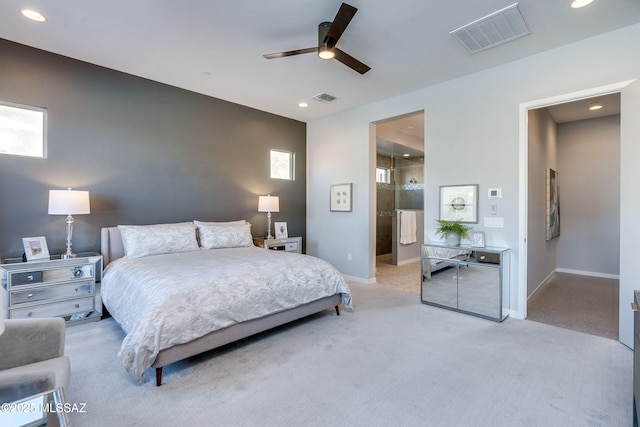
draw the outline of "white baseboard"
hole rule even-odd
[[[620,276],[619,275],[587,271],[559,268],[554,271],[561,273],[565,273],[579,275],[611,279],[619,280]]]
[[[397,266],[400,266],[420,261],[420,257],[410,259],[397,262]]]
[[[509,317],[512,318],[520,320],[524,320],[524,318],[520,312],[516,310],[509,310]]]
[[[551,276],[551,275],[555,273],[556,270],[554,270],[545,277],[538,285],[531,294],[527,297],[527,301],[542,287]]]
[[[369,278],[369,279],[343,274],[342,275],[347,282],[353,282],[363,284],[375,284],[376,282],[376,278]]]
[[[563,273],[601,278],[619,280],[619,275],[609,274],[606,273],[592,272],[580,270],[557,268],[548,275],[534,290],[527,298],[527,301],[542,287],[551,276],[553,274],[557,272],[559,273]]]

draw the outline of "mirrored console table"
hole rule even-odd
[[[509,315],[510,248],[492,247],[451,246],[441,243],[429,243],[421,245],[421,301],[426,304],[461,312],[500,322]]]

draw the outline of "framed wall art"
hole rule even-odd
[[[547,241],[560,236],[560,212],[559,189],[559,176],[557,172],[550,168],[546,168],[546,235],[545,237]]]
[[[478,184],[471,184],[469,185],[440,186],[440,219],[450,221],[458,221],[462,223],[478,223]]]
[[[330,211],[335,212],[352,212],[352,183],[347,183],[345,184],[341,184],[331,185],[330,192]]]
[[[50,256],[45,236],[41,236],[39,237],[31,237],[23,238],[23,245],[25,252],[25,256],[27,261],[38,260],[44,259],[48,260]]]

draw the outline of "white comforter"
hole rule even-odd
[[[151,366],[160,350],[195,339],[215,330],[237,323],[295,307],[314,300],[341,293],[344,309],[352,308],[350,291],[340,273],[327,262],[311,256],[279,252],[252,247],[242,248],[205,250],[132,259],[121,258],[111,263],[104,272],[101,287],[103,302],[111,314],[127,334],[118,353],[119,360],[136,380],[141,381],[144,370]]]

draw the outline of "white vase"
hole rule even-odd
[[[448,233],[445,238],[445,241],[448,245],[453,246],[458,246],[460,245],[461,237],[459,233],[451,232],[453,233]]]

